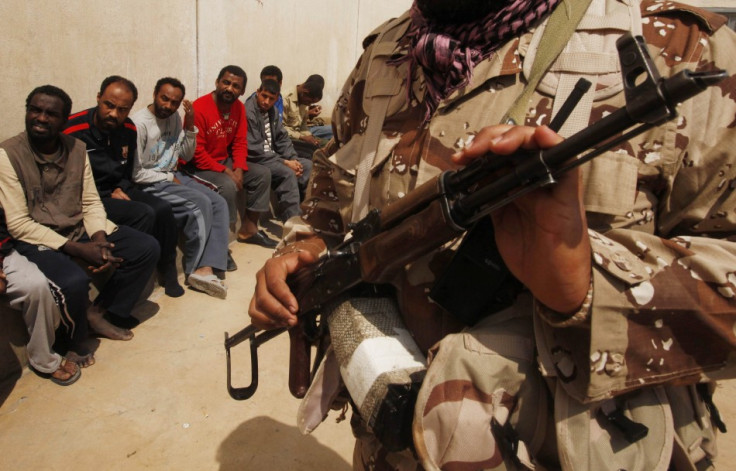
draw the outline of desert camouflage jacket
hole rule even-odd
[[[736,35],[724,25],[723,18],[668,1],[645,0],[640,7],[642,32],[661,76],[669,76],[685,68],[697,70],[727,69],[730,78],[681,105],[679,118],[635,138],[585,165],[585,197],[594,262],[590,300],[576,315],[564,318],[538,304],[534,318],[543,371],[560,377],[573,397],[586,402],[641,386],[679,378],[692,380],[702,373],[722,370],[736,346],[736,244],[731,242],[736,234],[736,74]],[[331,147],[316,155],[310,191],[305,201],[303,221],[290,221],[285,241],[292,244],[318,234],[328,240],[344,235],[351,216],[355,176],[373,97],[391,95],[370,180],[370,207],[382,209],[437,174],[453,167],[449,156],[469,143],[482,127],[498,123],[525,86],[524,69],[534,39],[531,33],[512,41],[475,67],[470,84],[442,101],[429,122],[424,124],[424,81],[420,70],[407,82],[408,67],[397,41],[408,27],[407,15],[383,25],[366,40],[366,51],[346,83],[332,115],[336,133]],[[420,347],[426,350],[444,335],[463,326],[428,300],[426,293],[446,265],[456,244],[449,245],[409,265],[396,281],[400,308]],[[573,67],[572,76],[593,75],[595,95],[581,127],[624,105],[624,95],[617,86],[617,57],[612,69],[588,70],[585,64]],[[526,125],[546,124],[554,114],[555,93],[568,71],[563,66],[539,85],[527,112]],[[584,47],[597,32],[578,32],[577,45]],[[626,2],[611,0],[606,8],[618,8]],[[610,50],[610,38],[600,40],[601,48]]]
[[[295,87],[294,91],[285,96],[283,102],[283,124],[289,135],[293,139],[299,139],[306,136],[311,136],[311,132],[309,131],[307,119],[308,106],[299,104],[298,99],[298,93]]]

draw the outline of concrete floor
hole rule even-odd
[[[0,406],[0,469],[5,470],[217,470],[350,470],[353,440],[348,422],[336,423],[336,411],[310,436],[302,436],[296,428],[296,412],[299,402],[288,393],[288,335],[283,335],[260,347],[260,387],[252,399],[241,402],[231,399],[226,390],[224,331],[231,335],[249,323],[246,306],[254,289],[254,273],[271,254],[270,250],[234,242],[230,245],[240,270],[226,274],[229,287],[228,300],[220,300],[189,290],[180,299],[167,298],[158,287],[135,314],[145,320],[135,331],[135,338],[128,343],[101,339],[96,352],[97,364],[84,370],[81,379],[70,387],[60,387],[25,370]],[[722,383],[714,397],[726,421],[735,431],[720,438],[720,469],[730,469],[736,459],[736,380]],[[247,342],[233,349],[234,386],[247,386],[249,366]]]
[[[311,436],[302,436],[296,427],[296,412],[300,402],[288,392],[288,334],[281,335],[260,348],[260,386],[255,396],[247,401],[236,401],[229,396],[226,386],[226,359],[223,344],[225,330],[232,334],[248,324],[247,306],[254,288],[254,273],[273,252],[264,248],[232,242],[231,249],[240,269],[227,274],[228,298],[222,301],[191,290],[179,298],[168,298],[159,287],[136,310],[136,316],[145,319],[135,330],[135,338],[127,343],[101,339],[96,352],[97,364],[84,370],[78,382],[68,387],[60,387],[25,370],[0,408],[0,470],[136,470],[140,469],[221,470],[350,470],[353,440],[348,422],[336,424],[334,412]],[[248,343],[244,342],[233,350],[234,386],[246,386],[250,381]]]

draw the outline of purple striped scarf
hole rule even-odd
[[[487,14],[484,18],[471,23],[455,24],[439,23],[426,18],[419,9],[415,1],[411,9],[411,25],[401,44],[409,49],[409,54],[397,62],[410,61],[409,82],[418,63],[423,69],[425,74],[427,89],[426,99],[427,113],[425,120],[429,120],[440,101],[456,90],[467,85],[472,77],[472,71],[475,65],[486,58],[507,41],[525,32],[536,22],[551,12],[560,0],[512,0]]]

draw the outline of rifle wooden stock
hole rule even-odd
[[[290,343],[289,388],[293,396],[300,398],[304,396],[311,382],[311,346],[313,342],[305,330],[306,322],[313,321],[317,309],[360,282],[379,284],[389,283],[396,272],[413,260],[437,248],[461,234],[463,229],[453,224],[449,218],[447,203],[444,199],[439,181],[440,177],[436,177],[411,193],[412,197],[399,200],[387,207],[387,211],[380,215],[380,227],[391,226],[391,230],[385,230],[361,243],[358,252],[346,256],[356,261],[355,270],[335,269],[346,265],[340,261],[340,255],[322,260],[316,268],[309,267],[295,273],[294,279],[287,280],[299,303],[300,309],[297,325],[289,329]],[[342,280],[341,286],[333,280]]]

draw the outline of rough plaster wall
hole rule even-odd
[[[303,0],[198,0],[199,67],[198,86],[201,94],[213,89],[217,73],[225,64],[237,64],[244,68],[248,76],[247,96],[259,86],[258,74],[263,67],[271,64],[279,66],[284,74],[283,91],[287,93],[314,72],[322,75],[326,82],[322,104],[326,110],[332,107],[345,79],[352,69],[361,51],[362,39],[379,24],[402,13],[411,5],[411,0],[321,0],[308,2]]]
[[[322,74],[327,82],[324,100],[332,98],[329,94],[338,80],[345,77],[350,69],[347,64],[355,61],[354,41],[358,10],[356,2],[340,0],[324,0],[319,2],[264,0],[260,3],[255,0],[235,2],[231,0],[200,2],[200,88],[207,90],[212,88],[218,71],[224,65],[230,63],[240,65],[245,69],[249,79],[247,88],[248,94],[258,87],[258,74],[263,66],[271,64],[279,65],[284,74],[284,93],[313,73]],[[221,18],[228,18],[233,27],[224,29],[217,24]]]
[[[27,0],[22,2],[0,2],[0,13],[4,26],[0,41],[0,117],[2,124],[0,138],[6,138],[23,130],[24,99],[33,87],[49,83],[62,87],[72,97],[75,111],[94,106],[100,83],[108,75],[116,74],[128,77],[138,85],[140,96],[137,105],[144,106],[151,94],[155,80],[164,75],[175,75],[186,83],[194,83],[196,36],[188,33],[195,28],[195,5],[194,1],[159,0],[152,2],[148,0],[96,1]]]
[[[108,75],[122,75],[136,82],[140,95],[134,111],[150,103],[153,87],[158,78],[168,75],[178,77],[187,85],[187,97],[192,99],[212,89],[217,73],[222,66],[231,63],[244,67],[249,78],[248,94],[257,87],[258,74],[263,66],[276,63],[284,71],[284,89],[294,86],[313,73],[319,73],[327,79],[322,106],[327,109],[334,104],[337,94],[359,55],[362,38],[383,21],[400,14],[411,5],[411,0],[177,0],[120,0],[116,2],[95,0],[27,0],[20,2],[0,1],[0,16],[4,25],[0,41],[0,141],[23,130],[24,99],[33,87],[49,83],[59,86],[72,96],[75,111],[94,106],[100,82]]]

